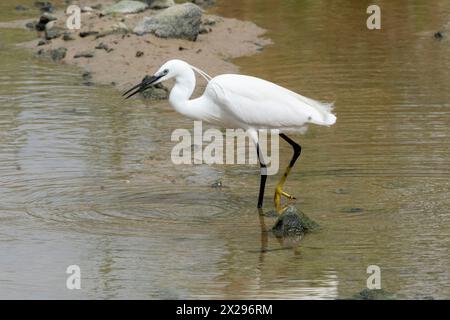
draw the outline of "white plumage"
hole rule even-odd
[[[308,124],[313,124],[327,126],[333,125],[336,121],[336,116],[331,113],[333,105],[320,102],[303,96],[268,81],[249,76],[233,74],[224,74],[212,78],[203,71],[181,60],[169,60],[154,75],[145,77],[142,82],[124,93],[128,98],[135,94],[144,90],[151,86],[174,77],[175,84],[170,93],[169,102],[174,109],[187,117],[212,123],[228,128],[241,128],[246,130],[255,143],[260,161],[261,171],[261,181],[258,202],[258,208],[262,207],[266,177],[264,161],[259,153],[258,130],[265,129],[278,129],[281,137],[293,147],[294,154],[288,168],[277,186],[274,198],[276,208],[280,212],[280,197],[284,196],[290,199],[295,199],[282,190],[286,178],[295,162],[300,155],[301,146],[286,136],[283,132],[305,132]],[[198,73],[208,81],[204,94],[195,99],[190,100],[196,84],[194,71]]]
[[[137,86],[138,90],[128,96],[146,89],[147,87],[175,77],[175,84],[170,94],[169,101],[175,110],[186,116],[197,120],[201,120],[224,126],[228,128],[258,129],[279,129],[281,133],[293,131],[304,132],[307,125],[312,124],[328,126],[336,123],[336,117],[331,112],[333,105],[324,103],[308,98],[268,81],[256,77],[233,74],[224,74],[212,78],[203,71],[180,60],[169,60],[154,75]],[[196,86],[194,70],[204,77],[208,82],[203,95],[198,98],[189,100]]]

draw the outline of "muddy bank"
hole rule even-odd
[[[69,30],[66,26],[67,15],[61,9],[45,15],[51,15],[39,25],[39,18],[5,23],[0,23],[0,28],[29,28],[31,32],[36,32],[37,39],[20,45],[35,51],[37,55],[49,58],[63,64],[75,65],[89,73],[89,83],[111,84],[122,90],[141,80],[144,75],[153,73],[161,64],[170,59],[179,58],[199,67],[212,75],[236,72],[238,68],[228,61],[236,57],[255,54],[271,41],[262,37],[265,31],[251,22],[242,21],[210,15],[203,11],[196,39],[170,38],[158,36],[154,33],[137,34],[135,26],[142,25],[145,17],[152,17],[172,8],[164,9],[146,9],[137,13],[107,13],[114,1],[92,1],[91,7],[82,7],[81,18],[81,30]]]

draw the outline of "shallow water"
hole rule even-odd
[[[403,298],[450,298],[450,209],[449,191],[450,91],[448,86],[450,59],[449,42],[433,40],[432,31],[440,29],[448,20],[450,7],[446,1],[437,1],[433,4],[382,2],[382,31],[365,30],[365,5],[343,1],[285,2],[228,0],[213,10],[223,15],[252,20],[269,30],[267,34],[275,43],[257,55],[236,60],[242,72],[266,78],[313,98],[335,102],[339,122],[331,128],[311,127],[307,135],[294,137],[303,145],[303,153],[285,188],[298,197],[297,206],[322,226],[319,232],[304,237],[300,243],[278,241],[271,233],[261,231],[273,226],[273,218],[260,219],[255,208],[258,185],[258,168],[250,165],[214,166],[203,165],[177,166],[170,161],[172,131],[177,128],[192,128],[193,123],[172,111],[165,102],[147,105],[136,99],[124,103],[118,91],[108,87],[83,85],[79,70],[34,59],[32,55],[13,47],[13,43],[31,36],[25,31],[0,31],[0,298],[348,298],[366,287],[366,267],[374,263],[382,269],[382,288]],[[82,290],[67,290],[65,269],[72,264],[81,266]],[[271,209],[271,198],[276,179],[270,176],[265,209]],[[282,144],[281,161],[287,164],[291,149]],[[219,189],[209,187],[220,178],[225,186]]]

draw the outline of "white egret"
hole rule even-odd
[[[224,74],[212,78],[201,70],[181,60],[170,60],[160,67],[158,71],[152,76],[146,76],[140,83],[123,94],[128,98],[156,84],[174,77],[175,83],[170,93],[169,100],[171,106],[178,112],[190,118],[207,122],[229,128],[241,128],[247,131],[256,145],[261,171],[259,196],[257,207],[262,208],[267,172],[258,142],[258,130],[265,129],[279,129],[279,136],[293,147],[293,156],[284,174],[276,187],[274,199],[276,210],[281,212],[281,197],[285,196],[289,199],[296,199],[282,190],[283,186],[290,171],[301,153],[301,146],[287,136],[285,132],[304,132],[308,124],[313,124],[327,126],[333,125],[336,121],[336,116],[331,113],[333,104],[325,104],[298,94],[268,81],[250,76],[231,74]],[[194,70],[208,81],[206,88],[202,96],[195,99],[189,100],[195,88],[196,82]]]

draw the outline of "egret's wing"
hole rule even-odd
[[[249,76],[227,74],[213,78],[209,83],[206,89],[205,94],[241,122],[250,126],[261,128],[297,128],[303,126],[308,123],[312,123],[322,125],[329,125],[334,124],[336,118],[331,112],[332,105],[328,105],[312,99],[304,97],[296,93],[270,82],[257,78]]]

